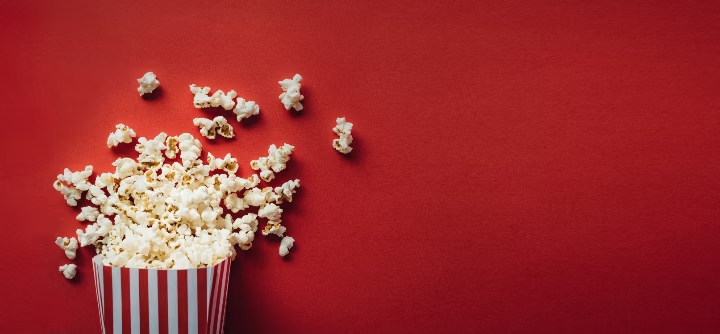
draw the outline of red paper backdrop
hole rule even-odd
[[[74,281],[65,280],[56,268],[69,261],[52,241],[85,225],[73,219],[78,210],[68,206],[50,184],[65,166],[77,171],[88,163],[105,172],[117,155],[134,153],[130,146],[112,152],[104,144],[115,123],[127,123],[141,135],[197,133],[191,118],[228,113],[195,110],[187,85],[193,83],[236,92],[261,105],[261,116],[236,126],[236,140],[202,141],[205,149],[217,154],[233,153],[242,163],[241,175],[251,174],[247,161],[265,154],[269,143],[296,145],[288,170],[279,174],[278,181],[299,177],[303,186],[283,217],[297,244],[288,259],[278,257],[278,239],[259,237],[250,251],[241,253],[233,265],[226,325],[227,333],[394,333],[523,332],[572,333],[669,332],[716,333],[720,331],[720,141],[720,1],[364,1],[102,1],[82,1],[3,1],[0,12],[0,48],[3,223],[0,327],[4,333],[98,333],[99,326],[90,267],[91,249],[84,249],[77,258],[79,273]],[[302,73],[305,111],[295,116],[281,108],[277,81]],[[352,155],[342,156],[331,148],[333,120],[341,115],[355,123]],[[135,80],[148,70],[157,73],[162,84],[152,100],[137,97]]]

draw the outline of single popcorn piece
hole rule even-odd
[[[193,121],[194,125],[200,127],[200,134],[210,139],[215,139],[217,133],[218,134],[226,138],[230,138],[234,137],[234,134],[232,126],[228,124],[226,119],[222,116],[217,116],[212,120],[204,118],[195,118]]]
[[[175,159],[177,155],[178,151],[178,145],[179,141],[178,137],[174,136],[169,136],[166,138],[165,145],[166,149],[165,150],[165,156],[169,159]]]
[[[139,95],[142,96],[147,93],[151,93],[161,84],[157,79],[156,75],[152,72],[148,72],[142,77],[136,81],[141,85],[138,89]]]
[[[217,90],[211,97],[211,103],[210,103],[212,107],[221,107],[226,110],[232,110],[236,103],[232,101],[237,95],[234,90],[229,91],[227,95],[221,90]]]
[[[198,159],[202,150],[202,146],[199,140],[194,138],[190,133],[184,133],[177,137],[179,142],[178,146],[181,152],[181,159],[184,165],[185,164]]]
[[[336,120],[337,125],[332,130],[341,138],[333,140],[333,147],[341,153],[346,154],[351,153],[352,149],[350,146],[353,140],[351,133],[353,125],[353,123],[347,122],[345,118],[341,117]]]
[[[195,95],[194,98],[193,103],[196,108],[206,108],[211,106],[212,101],[211,97],[207,95],[210,91],[211,87],[206,87],[200,88],[193,84],[189,86],[191,93]]]
[[[288,254],[290,249],[292,248],[294,243],[294,239],[293,238],[289,236],[284,236],[280,243],[279,254],[279,255],[283,257],[287,255]]]
[[[276,221],[268,221],[262,233],[265,237],[271,234],[274,234],[280,237],[282,237],[286,230],[286,228],[280,224],[282,222]]]
[[[282,90],[284,91],[279,97],[284,106],[286,110],[290,110],[291,107],[296,111],[300,111],[304,108],[300,102],[304,99],[304,96],[300,94],[300,90],[301,86],[300,82],[302,78],[298,73],[291,79],[285,79],[278,82],[281,86]]]
[[[76,219],[79,221],[95,221],[99,215],[100,213],[98,209],[94,207],[87,206],[82,208],[81,207],[81,212],[77,215]]]
[[[76,270],[77,266],[74,264],[67,264],[59,267],[59,271],[63,274],[66,279],[73,279],[76,275]]]
[[[108,148],[115,147],[122,143],[131,143],[136,134],[134,130],[127,126],[121,123],[116,125],[116,130],[108,136],[107,144]]]
[[[237,117],[237,121],[240,122],[243,118],[248,118],[254,115],[258,115],[260,111],[260,107],[253,101],[246,101],[242,98],[237,98],[237,102],[236,106],[233,110]]]
[[[74,259],[76,256],[76,251],[78,248],[78,244],[77,240],[73,237],[69,239],[66,237],[58,237],[55,242],[58,246],[64,250],[66,256],[70,259]]]
[[[245,191],[243,199],[246,204],[252,206],[263,206],[266,202],[266,198],[259,188],[252,188],[252,189]]]
[[[165,159],[163,155],[162,151],[166,149],[165,142],[167,135],[163,131],[153,139],[149,140],[144,137],[140,137],[136,146],[135,149],[140,155],[137,160],[140,165],[150,168],[157,168],[161,166]]]
[[[268,150],[268,157],[262,157],[257,160],[252,160],[250,164],[253,170],[260,170],[260,178],[265,181],[268,182],[274,179],[274,173],[278,173],[286,168],[286,164],[289,160],[294,148],[295,147],[286,143],[279,150],[273,143]]]
[[[229,210],[234,213],[236,213],[249,207],[249,205],[245,202],[243,198],[239,198],[236,193],[233,193],[224,198],[224,203],[228,210]]]
[[[279,187],[274,188],[275,195],[276,193],[279,198],[275,201],[279,204],[286,200],[292,203],[293,195],[296,191],[296,189],[300,187],[300,179],[290,180],[286,182]]]
[[[258,212],[258,217],[266,218],[271,221],[280,221],[283,210],[280,207],[273,203],[268,203],[261,206]]]

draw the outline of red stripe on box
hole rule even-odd
[[[93,265],[93,269],[95,288],[96,297],[98,306],[98,310],[100,318],[101,332],[102,333],[104,333],[103,316],[102,307],[103,307],[102,303],[100,285],[99,281],[98,266],[94,261],[92,264]]]
[[[221,267],[217,265],[209,269],[213,271],[213,280],[211,288],[211,292],[209,324],[208,329],[209,327],[209,333],[215,333],[216,326],[215,323],[215,315],[217,311],[217,293],[219,284],[218,282],[220,277],[218,268]]]
[[[140,269],[138,272],[139,299],[140,319],[140,334],[149,333],[149,300],[148,296],[149,292],[148,274],[148,270]]]
[[[178,303],[178,334],[188,334],[188,326],[188,270],[179,270],[177,271]],[[188,269],[193,270],[195,269]]]
[[[113,328],[113,321],[112,282],[112,267],[108,266],[102,266],[103,275],[103,279],[104,311],[104,323],[106,331],[111,333]]]
[[[198,302],[198,333],[203,334],[207,333],[207,283],[207,268],[201,268],[197,270]]]
[[[167,270],[157,270],[158,296],[158,315],[159,333],[168,333],[168,293],[167,274]]]
[[[131,321],[132,313],[131,315],[130,294],[130,269],[125,268],[121,268],[121,285],[122,307],[122,333],[131,333]]]

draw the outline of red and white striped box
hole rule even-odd
[[[93,258],[93,269],[102,333],[162,333],[213,334],[222,333],[223,329],[231,259],[227,259],[217,265],[205,268],[169,270],[126,268],[107,266],[102,265],[103,256],[99,255]]]

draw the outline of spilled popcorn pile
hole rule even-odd
[[[281,238],[279,254],[285,257],[293,246],[294,239],[285,235],[286,227],[282,225],[280,205],[285,201],[291,202],[296,191],[300,187],[299,180],[290,180],[277,187],[258,187],[261,179],[268,182],[285,169],[294,149],[293,145],[269,146],[268,156],[251,161],[250,167],[260,173],[244,179],[235,175],[239,168],[238,161],[229,154],[219,158],[208,152],[206,161],[201,160],[202,144],[192,134],[186,133],[176,136],[170,136],[163,132],[151,139],[139,137],[134,149],[140,154],[136,159],[126,157],[118,159],[112,164],[116,171],[100,173],[90,182],[94,166],[86,166],[84,170],[73,172],[66,168],[53,184],[54,188],[62,194],[68,205],[77,206],[83,195],[89,205],[82,207],[77,220],[91,222],[86,228],[77,230],[77,239],[58,237],[56,243],[70,259],[75,259],[77,248],[91,245],[104,257],[103,264],[118,267],[168,269],[183,269],[212,266],[236,254],[235,245],[244,250],[250,249],[259,225],[259,217],[268,221],[260,232],[265,236],[273,234]],[[259,107],[255,102],[237,98],[237,104],[233,100],[237,95],[234,90],[226,94],[219,90],[209,96],[210,88],[191,85],[195,107],[202,108],[214,106],[233,111],[239,120],[259,114]],[[196,118],[193,122],[199,129],[202,136],[212,139],[216,136],[233,137],[233,130],[224,117],[220,116],[213,119]],[[297,74],[292,80],[287,79],[280,82],[284,93],[279,97],[285,108],[302,109],[299,80],[303,79]],[[134,129],[119,123],[106,141],[109,148],[132,142],[136,135]],[[159,84],[154,74],[150,72],[139,80],[139,94],[151,93]],[[75,264],[68,264],[58,268],[70,280],[77,273]],[[234,219],[228,211],[234,214],[252,207],[257,209],[257,213],[248,213]],[[345,128],[348,136],[352,125]],[[352,141],[351,136],[344,148]]]

